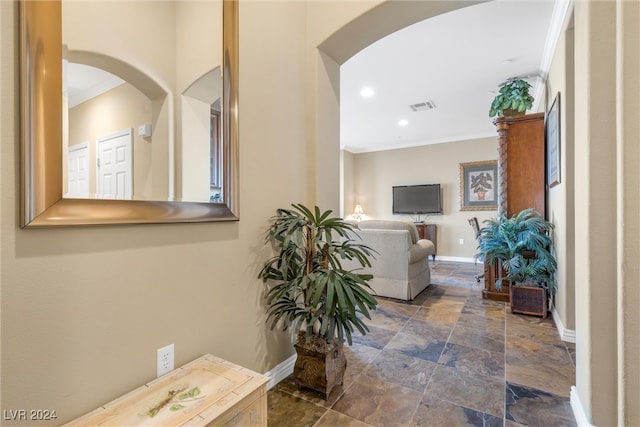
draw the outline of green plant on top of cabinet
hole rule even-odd
[[[533,87],[527,82],[521,79],[515,79],[502,84],[497,95],[492,102],[489,114],[490,117],[499,116],[505,116],[523,114],[532,107],[534,99],[528,90]]]

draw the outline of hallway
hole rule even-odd
[[[570,387],[575,383],[575,345],[561,341],[551,318],[543,320],[538,317],[511,314],[506,303],[483,300],[473,276],[480,272],[481,266],[468,263],[437,261],[432,265],[432,285],[410,303],[380,298],[378,307],[368,322],[370,333],[365,336],[354,335],[354,346],[344,346],[348,361],[343,389],[333,393],[328,402],[312,391],[298,390],[291,375],[268,392],[269,426],[361,426],[458,426],[463,425],[486,426],[573,426],[575,422],[569,402]]]

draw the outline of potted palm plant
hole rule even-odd
[[[552,244],[551,235],[553,224],[545,220],[536,210],[528,208],[511,217],[504,215],[484,221],[485,226],[481,229],[478,239],[478,252],[475,257],[483,259],[491,265],[500,264],[498,269],[499,275],[495,285],[498,290],[506,283],[511,286],[510,293],[511,311],[515,313],[535,314],[546,318],[548,300],[547,296],[553,295],[555,291],[555,282],[554,275],[557,265],[555,257],[550,251]]]
[[[353,332],[357,330],[364,335],[369,331],[362,317],[370,318],[369,310],[375,309],[377,302],[370,292],[368,281],[374,276],[343,269],[342,260],[357,260],[361,266],[369,266],[374,250],[353,240],[354,226],[340,218],[332,217],[330,210],[323,212],[316,206],[313,211],[301,204],[293,204],[293,209],[278,209],[266,234],[265,243],[273,245],[276,253],[262,267],[259,276],[269,287],[266,296],[268,320],[272,318],[271,329],[279,325],[285,330],[297,331],[297,341],[295,345],[297,356],[294,368],[294,377],[298,386],[310,388],[324,394],[327,398],[335,386],[341,384],[346,367],[346,359],[342,348],[345,338],[351,345]]]
[[[489,114],[490,117],[499,116],[510,116],[523,115],[528,109],[532,108],[534,97],[530,95],[529,90],[532,86],[527,82],[521,79],[514,79],[501,85],[498,93],[492,102]]]

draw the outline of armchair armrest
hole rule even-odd
[[[430,240],[422,239],[417,242],[418,243],[413,244],[409,250],[409,260],[408,260],[410,264],[421,260],[435,253],[435,246]]]

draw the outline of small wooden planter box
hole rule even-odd
[[[518,285],[511,285],[510,294],[510,304],[512,313],[519,313],[540,316],[544,319],[547,315],[547,301],[546,290],[543,288]]]

